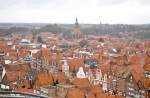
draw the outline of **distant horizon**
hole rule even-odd
[[[150,22],[150,12],[149,14],[150,8],[150,0],[41,0],[0,0],[0,22],[3,23],[47,23],[68,24],[72,24],[75,22],[75,18],[78,17],[79,23],[82,24],[99,24],[100,22],[103,24],[149,24]]]
[[[64,24],[73,25],[76,23],[54,23],[50,22],[52,23],[48,22],[0,22],[0,24]],[[82,25],[86,24],[84,25],[98,25],[103,24],[116,25],[149,25],[150,23],[136,24],[132,23],[132,24],[118,23],[79,23],[80,26],[80,24]]]

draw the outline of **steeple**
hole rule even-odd
[[[75,24],[72,34],[73,34],[72,38],[74,39],[78,39],[81,38],[81,34],[79,25],[77,17],[76,18]]]
[[[75,26],[78,27],[79,25],[77,17],[76,18]]]

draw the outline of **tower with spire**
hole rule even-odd
[[[75,27],[78,27],[79,25],[77,17],[76,18]]]
[[[80,27],[78,22],[78,18],[76,16],[75,25],[75,26],[72,33],[73,35],[73,39],[78,39],[82,36],[81,35]]]

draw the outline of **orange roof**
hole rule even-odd
[[[89,92],[88,93],[87,95],[86,93],[86,98],[96,98],[95,95]]]
[[[58,73],[53,73],[52,75],[54,79],[54,82],[58,81],[60,83],[66,83],[67,79],[67,77],[66,77],[64,72],[56,72]]]
[[[129,59],[130,63],[135,64],[139,64],[141,60],[141,58],[137,56],[131,56]]]
[[[140,66],[142,65],[136,64],[132,64],[134,65],[130,65],[130,66],[132,70],[132,74],[134,78],[136,81],[137,82],[140,80],[144,79],[144,71],[142,67]]]
[[[75,69],[77,72],[79,68],[82,67],[84,68],[84,60],[80,58],[76,58],[78,59],[74,59],[68,60],[68,64],[71,71],[73,71]]]
[[[108,95],[104,93],[98,93],[97,95],[96,93],[96,98],[107,98]]]
[[[77,78],[74,78],[72,82],[73,84],[78,86],[81,87],[89,87],[90,85],[90,83],[88,79],[86,78],[81,79]]]
[[[20,78],[25,76],[26,75],[28,70],[27,66],[22,65],[24,66],[18,65],[7,65],[6,68],[6,72],[7,80],[9,81],[13,81],[17,80],[18,77],[20,77]]]
[[[26,75],[26,72],[24,71],[6,71],[7,80],[10,81],[14,81],[18,79],[19,76],[20,78]]]
[[[150,64],[150,57],[145,57],[145,62],[146,64]]]
[[[26,49],[21,49],[18,53],[18,54],[20,58],[24,58],[31,52],[29,50],[25,48]]]
[[[33,93],[33,89],[32,88],[29,80],[24,80],[20,83],[18,83],[16,88],[15,89],[15,90],[21,92],[19,91],[23,92],[26,92]]]
[[[6,68],[7,71],[29,71],[30,69],[30,65],[26,64],[23,64],[19,65],[7,65]]]
[[[150,64],[147,64],[143,66],[143,69],[146,71],[150,71]]]
[[[8,71],[6,72],[7,80],[8,81],[13,81],[17,80],[18,76],[18,74],[14,71]]]
[[[58,62],[64,58],[59,54],[55,54],[57,55],[52,55],[51,61],[52,60]]]
[[[18,88],[27,89],[31,89],[31,86],[29,80],[23,80],[22,82],[17,84]]]
[[[68,90],[67,98],[85,98],[84,92],[77,88],[73,88]]]
[[[95,85],[90,87],[91,88],[91,92],[94,94],[102,93],[103,92],[100,86],[99,85]]]
[[[46,57],[50,55],[50,53],[48,48],[41,48],[41,50],[39,51],[42,57],[46,56],[44,57]]]
[[[116,98],[115,95],[108,95],[107,98]]]
[[[116,98],[126,98],[123,96],[116,96]]]
[[[146,88],[150,88],[150,78],[144,78],[144,87]]]
[[[106,72],[110,71],[110,66],[108,65],[103,65],[98,68],[101,69],[102,73],[108,73]]]
[[[44,73],[40,72],[38,75],[38,78],[36,82],[37,84],[36,85],[40,86],[53,85],[54,83],[52,75],[48,73]]]

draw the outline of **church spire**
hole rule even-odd
[[[76,18],[75,26],[78,27],[79,25],[77,17]]]

